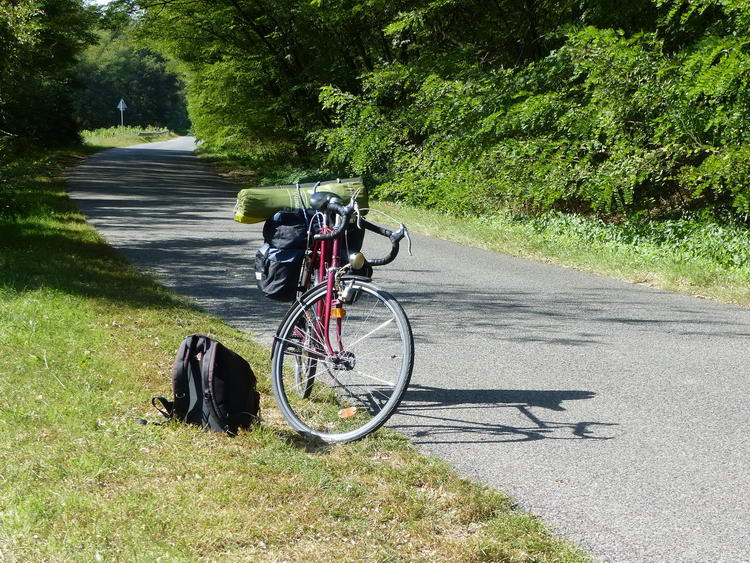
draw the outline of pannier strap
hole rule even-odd
[[[161,396],[156,396],[152,398],[151,402],[155,409],[161,413],[164,417],[168,419],[172,418],[174,403]],[[160,408],[156,403],[158,400],[164,408]]]

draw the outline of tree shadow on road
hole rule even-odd
[[[421,280],[417,289],[409,279],[390,279],[382,285],[394,294],[406,311],[415,330],[415,341],[422,344],[437,343],[446,336],[485,337],[492,332],[493,339],[512,343],[553,345],[567,347],[589,348],[612,344],[626,331],[630,334],[674,335],[720,337],[744,339],[750,336],[750,324],[738,308],[715,303],[689,302],[692,298],[665,293],[671,298],[657,303],[649,298],[655,292],[643,293],[639,290],[622,293],[613,292],[607,287],[583,286],[564,287],[545,293],[534,288],[524,289],[499,286],[483,290],[465,282],[444,280],[435,275],[436,281]],[[422,324],[429,329],[420,330]],[[463,317],[462,323],[456,317]]]
[[[534,412],[541,408],[559,413],[568,413],[562,403],[569,401],[593,399],[596,394],[590,391],[570,390],[449,389],[419,385],[411,385],[392,427],[411,436],[417,444],[511,442],[534,441],[544,439],[567,440],[581,439],[596,440],[608,440],[616,437],[613,431],[617,423],[594,421],[571,421],[562,416],[560,420],[545,420]]]

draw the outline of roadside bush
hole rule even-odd
[[[423,72],[420,66],[387,66],[363,77],[363,94],[355,95],[333,88],[323,89],[320,101],[335,115],[335,128],[320,130],[315,139],[328,155],[329,163],[372,176],[382,184],[378,193],[381,197],[458,213],[491,213],[502,206],[528,213],[557,210],[620,218],[647,209],[664,215],[699,209],[726,210],[745,216],[750,208],[747,123],[750,98],[750,37],[738,22],[714,22],[696,42],[671,52],[659,32],[626,34],[620,31],[590,27],[567,33],[564,44],[541,59],[510,69],[466,68],[455,77]],[[668,16],[688,20],[697,13]]]
[[[620,249],[632,254],[648,257],[668,258],[675,261],[689,262],[698,259],[704,260],[722,269],[750,268],[750,233],[744,224],[735,220],[717,220],[709,217],[688,213],[679,218],[668,220],[647,220],[642,216],[637,216],[618,224],[579,215],[556,212],[549,212],[534,216],[517,215],[504,219],[527,225],[537,233],[574,240],[583,246],[594,242],[603,244],[612,249]]]

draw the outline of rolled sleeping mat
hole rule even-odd
[[[359,206],[365,208],[368,204],[368,196],[361,178],[354,178],[314,183],[300,184],[298,190],[296,185],[258,187],[243,189],[238,193],[234,213],[234,220],[241,223],[256,223],[265,221],[279,211],[309,208],[309,198],[315,191],[335,193],[340,196],[344,204],[348,204],[353,194],[357,194],[356,200]]]

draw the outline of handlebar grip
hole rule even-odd
[[[368,259],[368,263],[372,266],[380,266],[388,264],[394,260],[397,256],[400,248],[398,243],[392,244],[392,248],[389,254],[382,258],[374,259]]]
[[[353,211],[351,207],[342,205],[334,200],[338,198],[334,198],[329,201],[327,205],[327,210],[331,211],[343,217],[346,216],[350,216]]]
[[[404,238],[406,230],[403,224],[402,226],[395,232],[362,219],[362,223],[365,228],[388,238],[392,245],[391,251],[385,257],[376,259],[368,260],[369,264],[373,266],[380,266],[388,264],[393,261],[397,257],[400,248],[399,245],[401,239]]]
[[[388,238],[392,237],[392,231],[386,228],[373,223],[365,219],[361,219],[361,223],[364,228]]]
[[[326,240],[330,240],[338,237],[344,229],[348,223],[353,210],[353,208],[349,206],[344,206],[339,204],[334,201],[329,201],[326,207],[326,210],[337,214],[341,216],[342,220],[334,229],[332,232],[325,234],[316,234],[313,238],[318,241]]]

